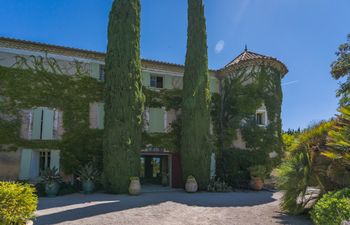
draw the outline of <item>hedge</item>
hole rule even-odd
[[[10,182],[0,182],[0,224],[24,224],[28,220],[34,218],[34,213],[37,208],[38,199],[35,193],[35,188],[28,184],[22,184]]]

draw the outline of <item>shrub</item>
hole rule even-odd
[[[263,179],[266,177],[266,168],[262,165],[254,165],[256,166],[252,166],[248,168],[251,177],[257,177]]]
[[[35,188],[28,184],[23,184],[8,182],[0,182],[0,224],[24,224],[28,220],[34,217],[34,212],[36,211],[38,200],[37,196],[35,194]]]
[[[224,181],[219,178],[215,179],[216,178],[212,178],[210,181],[210,182],[207,187],[207,191],[212,192],[230,192],[232,191],[232,187],[230,186]]]
[[[317,225],[341,225],[342,222],[350,220],[350,188],[346,188],[339,191],[326,194],[318,201],[311,212],[311,217],[313,221]]]

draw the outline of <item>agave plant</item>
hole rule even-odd
[[[50,184],[55,182],[60,183],[62,181],[62,177],[60,176],[57,168],[55,167],[51,168],[48,168],[42,171],[41,172],[41,177],[44,182]]]
[[[96,168],[92,163],[89,163],[79,169],[76,173],[78,177],[81,181],[93,181],[97,179],[100,174],[98,170]]]

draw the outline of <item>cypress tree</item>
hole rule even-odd
[[[181,159],[182,163],[183,177],[186,179],[188,175],[193,175],[196,179],[200,189],[204,189],[209,182],[210,170],[210,143],[209,138],[210,114],[209,110],[210,100],[210,93],[208,73],[207,39],[205,18],[204,11],[204,6],[202,0],[188,0],[188,20],[187,49],[183,84],[182,117]]]
[[[105,122],[103,143],[104,155],[103,161],[104,165],[104,183],[107,191],[114,193],[123,193],[127,192],[131,176],[138,176],[140,168],[140,157],[142,122],[142,116],[144,97],[142,90],[140,47],[140,0],[114,0],[109,17],[108,38],[108,46],[106,58],[105,110]]]

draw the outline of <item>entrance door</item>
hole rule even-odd
[[[140,173],[141,183],[144,184],[162,185],[167,186],[169,185],[168,176],[169,171],[168,170],[168,156],[164,155],[165,156],[149,155],[143,155],[145,156],[141,156],[141,169]]]

